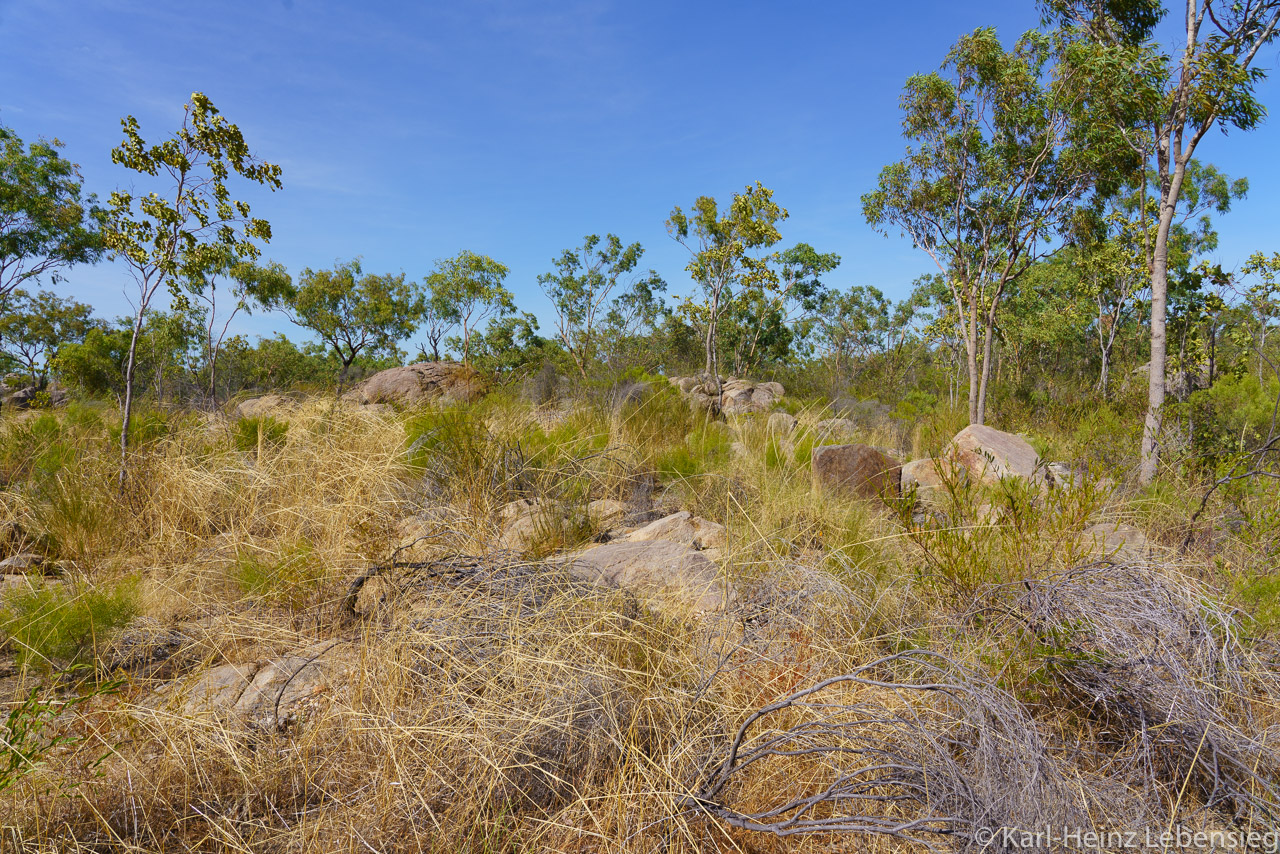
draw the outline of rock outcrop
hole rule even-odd
[[[287,418],[297,407],[297,403],[292,399],[283,395],[273,393],[244,400],[237,405],[233,412],[235,418],[260,418],[264,417]]]
[[[69,396],[66,390],[55,384],[51,384],[43,389],[32,386],[25,387],[11,393],[5,394],[0,402],[6,407],[21,409],[29,408],[37,404],[41,399],[42,393],[47,396],[45,405],[56,407],[64,406],[69,400]]]
[[[662,540],[643,542],[624,542],[605,544],[563,559],[560,565],[575,579],[627,590],[645,604],[663,613],[677,616],[726,610],[735,600],[734,591],[720,575],[716,564],[690,546]]]
[[[482,377],[470,367],[460,364],[444,362],[422,362],[406,366],[387,369],[365,379],[342,396],[345,401],[362,405],[389,404],[412,408],[439,399],[454,402],[471,402],[484,395],[486,389]]]
[[[948,467],[952,465],[949,461],[931,458],[927,458],[909,462],[903,465],[901,471],[901,488],[904,495],[914,488],[919,499],[929,500],[946,487],[944,475],[949,475]],[[961,478],[965,477],[965,470],[956,472]]]
[[[769,412],[785,393],[783,386],[776,382],[757,382],[731,377],[722,380],[718,391],[714,381],[703,377],[675,377],[670,379],[671,384],[680,390],[689,400],[691,406],[701,411],[722,412],[727,415],[733,415],[757,412]]]
[[[901,467],[899,463],[879,450],[865,445],[851,444],[822,446],[814,449],[812,459],[813,475],[816,484],[827,489],[864,498],[898,497],[900,493]]]

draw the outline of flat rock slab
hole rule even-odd
[[[899,497],[901,481],[901,464],[877,449],[866,445],[850,444],[823,446],[813,449],[812,464],[815,483],[821,487],[862,498],[873,499],[884,497]]]
[[[12,574],[21,575],[41,572],[46,562],[43,556],[31,553],[20,553],[7,558],[0,562],[0,575]]]
[[[276,659],[249,663],[225,664],[209,669],[189,680],[180,708],[185,717],[227,713],[270,727],[293,713],[307,700],[340,683],[347,670],[338,649],[340,642],[328,641],[304,648]]]
[[[717,565],[689,545],[661,540],[642,542],[624,542],[601,545],[564,559],[561,565],[573,578],[628,590],[644,603],[664,613],[677,616],[726,610],[735,599],[733,588],[721,577]]]
[[[718,549],[723,548],[726,543],[726,528],[718,523],[692,515],[689,511],[681,511],[654,521],[636,530],[625,537],[625,541],[632,542],[667,541],[690,546],[697,550]]]

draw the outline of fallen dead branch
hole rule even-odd
[[[942,656],[922,649],[887,656],[794,693],[749,715],[731,740],[715,773],[686,803],[735,827],[778,835],[862,833],[902,838],[931,845],[931,840],[949,836],[964,846],[979,844],[982,829],[1082,824],[1081,807],[1046,750],[1036,727],[1015,699]],[[749,774],[767,775],[777,796],[766,805],[748,809],[734,806],[735,784]]]

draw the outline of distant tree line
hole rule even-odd
[[[1195,156],[1209,129],[1251,129],[1266,112],[1255,97],[1260,51],[1276,38],[1280,0],[1230,5],[1204,0],[1186,6],[1186,43],[1171,57],[1154,42],[1164,11],[1158,4],[1047,0],[1043,25],[1006,46],[989,27],[960,37],[937,72],[910,77],[901,98],[906,152],[861,199],[870,226],[909,238],[938,268],[897,301],[868,283],[839,283],[841,258],[801,242],[782,249],[787,212],[758,181],[726,200],[705,196],[672,210],[665,228],[688,253],[689,291],[670,295],[667,279],[643,265],[644,247],[612,233],[592,234],[554,256],[536,282],[555,311],[550,330],[516,305],[504,263],[465,249],[420,274],[366,271],[359,258],[292,274],[261,256],[272,227],[232,194],[235,186],[282,187],[282,169],[253,155],[239,130],[203,94],[193,93],[178,131],[150,145],[132,116],[112,157],[146,193],[112,192],[101,205],[53,140],[27,144],[0,125],[0,359],[15,381],[43,389],[53,380],[86,394],[116,397],[123,411],[122,478],[128,464],[128,421],[136,398],[215,404],[253,389],[340,387],[371,371],[415,359],[457,359],[505,380],[550,372],[604,385],[640,373],[773,376],[813,393],[894,397],[966,408],[970,423],[983,423],[1001,401],[1033,402],[1060,395],[1143,411],[1142,480],[1155,477],[1172,393],[1183,417],[1267,400],[1277,382],[1280,254],[1262,247],[1235,271],[1211,263],[1219,219],[1249,188]],[[133,317],[105,320],[57,289],[71,269],[109,256],[132,280]],[[236,317],[278,311],[305,332],[305,342],[229,334]]]

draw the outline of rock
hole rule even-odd
[[[696,411],[719,411],[729,415],[757,412],[768,412],[785,393],[782,384],[775,382],[758,383],[748,380],[731,377],[720,382],[718,392],[714,380],[703,377],[677,377],[670,380],[688,399],[691,407]]]
[[[340,670],[333,658],[328,657],[338,642],[327,642],[303,649],[279,659],[267,662],[261,666],[232,708],[234,713],[273,725],[277,723],[276,710],[291,710],[304,700],[322,691],[333,683]]]
[[[261,726],[274,727],[294,716],[305,701],[340,683],[349,668],[334,648],[342,642],[328,641],[297,650],[280,658],[256,663],[219,665],[197,676],[186,691],[181,709],[184,716],[192,717],[204,714],[233,714]]]
[[[947,461],[929,458],[909,462],[903,465],[901,471],[901,489],[904,495],[915,487],[917,497],[925,501],[933,499],[946,488],[945,480],[943,475],[946,471],[946,466],[950,465]],[[961,479],[967,475],[967,470],[961,470],[956,473]]]
[[[461,522],[458,512],[446,506],[429,508],[412,516],[400,519],[395,526],[397,540],[396,549],[400,553],[400,559],[417,560],[425,559],[430,546],[459,529]]]
[[[1047,482],[1037,454],[1033,447],[1019,436],[1001,431],[985,425],[970,425],[959,432],[952,440],[945,452],[945,456],[958,462],[979,482],[996,483],[1001,478],[1015,476],[1043,484]]]
[[[236,418],[287,417],[297,406],[296,402],[292,399],[279,394],[268,394],[247,399],[238,404],[233,413]]]
[[[538,537],[540,518],[537,514],[531,512],[513,519],[507,523],[497,541],[497,547],[502,550],[512,551],[520,553],[526,552]]]
[[[57,407],[65,406],[70,398],[66,390],[53,383],[42,389],[32,386],[27,386],[3,397],[3,405],[14,408],[25,409],[33,406],[40,397],[42,391],[47,397],[48,406]]]
[[[31,553],[19,553],[0,562],[0,575],[11,574],[18,574],[39,573],[46,562],[42,555]]]
[[[1083,484],[1083,474],[1077,471],[1073,471],[1067,463],[1053,462],[1046,465],[1046,476],[1051,486],[1058,489],[1065,489],[1080,488]]]
[[[243,694],[259,667],[257,663],[245,664],[224,664],[208,670],[194,679],[181,708],[184,717],[193,717],[205,713],[213,713],[231,709]]]
[[[1135,562],[1145,560],[1150,556],[1151,546],[1145,534],[1136,527],[1123,523],[1099,523],[1087,527],[1081,534],[1082,543],[1088,547],[1090,556],[1094,558],[1109,558],[1122,562]]]
[[[374,404],[393,404],[405,407],[415,407],[437,399],[442,399],[453,402],[471,402],[485,394],[484,382],[479,374],[468,366],[446,362],[422,362],[406,366],[387,369],[367,378],[343,395],[343,400],[363,405]]]
[[[627,542],[665,541],[683,544],[698,550],[723,548],[726,543],[726,530],[724,526],[712,521],[693,516],[689,511],[681,511],[652,522],[624,537]]]
[[[775,381],[768,381],[763,383],[759,383],[756,387],[758,391],[767,393],[775,399],[780,399],[785,395],[785,391],[783,385]]]
[[[865,498],[898,497],[901,483],[901,466],[893,459],[873,448],[863,445],[852,444],[823,446],[814,449],[812,459],[814,480],[819,486]]]
[[[785,437],[794,432],[798,425],[798,421],[794,416],[784,412],[776,412],[769,416],[767,423],[767,428],[770,434],[777,436]]]
[[[601,545],[566,559],[561,564],[574,578],[627,590],[647,605],[673,616],[726,610],[735,599],[734,591],[720,575],[716,565],[705,556],[687,545],[660,540],[641,542],[624,542]]]
[[[37,578],[43,581],[43,577],[38,575],[16,574],[0,574],[0,605],[4,605],[4,601],[9,595],[24,592],[34,592],[38,587]]]
[[[588,515],[591,520],[598,528],[606,529],[620,523],[627,513],[627,506],[623,502],[609,499],[594,500],[588,504]]]
[[[852,420],[845,418],[830,418],[818,422],[815,426],[815,432],[821,437],[834,437],[842,439],[854,439],[858,432],[857,424]]]
[[[558,514],[565,511],[552,505],[545,505],[521,499],[505,506],[499,514],[504,523],[503,531],[497,541],[497,548],[520,553],[527,552],[539,539],[553,536],[563,520]]]

